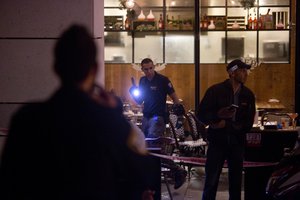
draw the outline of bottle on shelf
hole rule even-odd
[[[155,16],[153,14],[151,9],[149,13],[146,18],[146,19],[150,21],[154,21],[155,20]]]
[[[202,22],[202,26],[203,30],[207,30],[208,26],[208,20],[206,14],[204,14],[203,21]]]
[[[252,29],[256,30],[257,28],[257,20],[256,13],[254,13],[254,18],[252,22]]]
[[[263,29],[264,25],[263,23],[263,19],[261,15],[261,13],[258,20],[258,26],[257,24],[258,28],[259,29]]]
[[[250,12],[248,20],[248,29],[251,30],[252,28],[252,20],[253,22],[252,17]]]
[[[236,22],[238,21],[236,19],[232,26],[232,30],[233,29],[235,30],[240,29],[240,25]]]
[[[177,19],[178,29],[181,30],[182,30],[182,24],[183,26],[182,22],[181,17],[182,16],[178,15],[178,21]]]
[[[201,14],[199,25],[200,30],[204,29],[203,28],[203,16]]]
[[[163,18],[161,13],[160,16],[158,23],[158,29],[160,30],[164,29],[164,23]]]
[[[169,29],[169,26],[170,20],[168,16],[167,14],[166,16],[165,27],[164,25],[165,29]]]
[[[129,19],[127,18],[129,17],[126,17],[125,24],[125,30],[131,30],[131,28],[130,24],[131,24]]]
[[[264,28],[267,29],[271,29],[275,28],[273,26],[273,17],[270,13],[269,15],[270,11],[270,8],[269,8],[266,15],[265,14],[264,21]]]
[[[215,25],[213,20],[211,18],[210,23],[207,28],[210,30],[211,30],[215,29]]]
[[[174,16],[171,16],[171,28],[172,30],[177,29],[177,22],[174,18]]]
[[[284,25],[281,18],[280,20],[279,18],[279,21],[277,25],[276,24],[276,29],[284,29]]]
[[[142,9],[138,17],[138,20],[145,20],[145,16],[143,12],[143,11]]]

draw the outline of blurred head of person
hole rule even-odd
[[[65,30],[60,37],[60,39],[58,40],[54,49],[54,58],[55,56],[54,65],[54,69],[61,81],[62,85],[67,86],[79,86],[88,80],[89,85],[93,83],[97,69],[97,63],[96,58],[97,50],[92,36],[88,30],[84,26],[78,25],[73,25]]]

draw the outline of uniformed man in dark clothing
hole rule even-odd
[[[141,63],[141,68],[145,75],[146,76],[141,77],[138,88],[133,81],[133,85],[130,89],[130,93],[134,100],[139,104],[143,104],[143,109],[142,130],[147,138],[157,138],[163,136],[166,128],[166,123],[168,120],[168,114],[166,102],[168,94],[172,100],[174,104],[179,104],[180,102],[175,91],[171,82],[167,77],[160,74],[155,71],[155,66],[150,58],[144,58]],[[185,181],[186,171],[172,163],[168,162],[170,167],[175,170],[175,189],[179,188]],[[135,89],[138,89],[139,93],[135,94]]]
[[[248,71],[251,66],[246,64],[237,58],[227,65],[227,71],[229,75],[229,78],[223,82],[211,86],[206,92],[200,104],[198,112],[198,116],[201,121],[209,125],[207,137],[209,144],[207,152],[207,159],[205,169],[206,176],[202,200],[215,200],[220,174],[225,161],[226,159],[228,164],[229,192],[229,200],[241,200],[242,173],[246,133],[252,128],[255,114],[255,97],[251,90],[244,85],[248,75]]]
[[[143,114],[142,129],[146,137],[150,137],[150,138],[162,136],[165,130],[165,126],[168,116],[166,104],[167,96],[168,94],[176,105],[180,103],[171,82],[167,77],[160,74],[155,71],[155,66],[152,60],[148,58],[144,58],[141,63],[142,69],[145,75],[140,79],[138,88],[140,92],[138,96],[132,95],[135,101],[139,104],[143,104]],[[132,89],[136,88],[134,86]]]

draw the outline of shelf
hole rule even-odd
[[[161,0],[161,7],[156,1],[146,0],[140,1],[136,0],[140,5],[135,16],[133,26],[135,30],[124,30],[124,26],[126,17],[126,10],[112,10],[120,7],[105,7],[106,14],[118,16],[118,14],[123,16],[123,22],[122,29],[118,30],[106,29],[105,32],[111,36],[108,41],[116,46],[107,46],[107,49],[110,54],[106,60],[110,60],[114,56],[123,56],[126,64],[138,61],[143,57],[157,58],[161,62],[167,62],[175,58],[174,63],[189,57],[187,63],[193,63],[195,57],[200,55],[200,63],[227,63],[234,57],[245,57],[249,56],[255,58],[259,61],[263,57],[267,55],[272,59],[267,62],[282,62],[282,60],[276,60],[276,52],[269,54],[263,45],[269,40],[275,41],[274,45],[278,45],[283,48],[282,52],[286,54],[283,58],[290,62],[290,45],[291,31],[287,25],[291,17],[290,15],[291,11],[290,5],[286,5],[288,0],[282,1],[275,1],[284,5],[276,5],[270,0],[266,1],[269,5],[256,5],[252,8],[245,11],[242,7],[230,4],[229,0],[220,1],[216,0],[212,1],[202,1],[206,5],[200,5],[198,10],[194,8],[194,1],[190,0],[186,7],[183,1],[175,6],[169,6],[170,1],[165,0]],[[206,27],[213,21],[217,29],[200,29],[199,52],[193,52],[182,50],[183,48],[195,50],[195,26],[199,26],[195,22],[203,23],[203,16],[207,26],[200,27]],[[249,13],[258,18],[262,15],[267,23],[263,27],[272,29],[246,29],[247,19]],[[141,9],[146,16],[151,9],[156,20],[149,22],[136,20]],[[285,29],[278,29],[274,28],[280,18],[283,18]],[[161,14],[166,29],[156,29]],[[179,29],[179,24],[184,23],[187,25],[187,29]],[[235,23],[239,24],[240,29],[230,29]],[[269,7],[271,9],[270,18],[266,18]],[[118,41],[115,37],[121,37]],[[172,21],[175,24],[173,29]],[[269,51],[276,51],[275,48]],[[136,30],[137,27],[142,30]],[[238,49],[236,43],[238,43]],[[199,16],[194,15],[199,14]]]
[[[140,31],[136,30],[112,30],[108,29],[110,30],[103,30],[106,32],[138,32],[136,33],[145,32],[194,32],[194,30],[169,30],[165,29],[163,30],[144,30]],[[200,32],[215,32],[226,31],[230,32],[239,31],[271,31],[291,31],[291,29],[258,29],[254,30],[244,29],[225,29],[223,30],[200,30]]]

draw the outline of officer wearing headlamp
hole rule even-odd
[[[176,94],[171,82],[167,77],[160,74],[155,71],[155,66],[152,60],[148,58],[144,58],[141,63],[141,68],[145,75],[141,78],[139,82],[139,86],[136,86],[134,79],[132,77],[132,86],[129,91],[133,99],[139,104],[144,104],[142,126],[142,130],[146,137],[154,138],[162,136],[165,130],[165,125],[168,120],[167,108],[166,103],[167,96],[168,94],[175,104],[179,104],[179,100]]]

